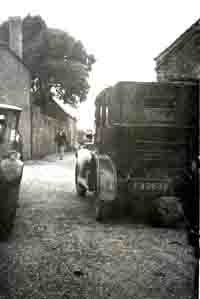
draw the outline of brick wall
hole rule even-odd
[[[0,47],[0,102],[13,105],[17,105],[23,109],[21,116],[19,127],[21,133],[23,137],[24,143],[24,158],[28,160],[31,156],[31,139],[30,116],[30,75],[28,69],[8,50],[4,47]]]

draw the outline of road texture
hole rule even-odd
[[[183,229],[158,229],[136,224],[129,219],[116,219],[103,224],[95,222],[92,203],[93,199],[91,195],[82,200],[75,194],[74,177],[74,167],[75,159],[74,154],[66,154],[64,160],[58,160],[54,155],[39,161],[28,161],[25,166],[18,211],[13,233],[8,241],[0,243],[0,299],[30,299],[55,299],[59,298],[80,299],[112,299],[187,299],[192,298],[195,262],[192,249],[187,243],[186,234]]]

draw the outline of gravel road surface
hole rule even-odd
[[[0,243],[0,299],[55,299],[59,298],[80,299],[141,299],[192,299],[193,289],[195,261],[191,246],[187,244],[186,232],[182,229],[161,229],[136,224],[130,219],[116,219],[102,224],[95,221],[92,194],[83,199],[79,198],[75,193],[74,178],[75,155],[70,153],[65,155],[64,160],[60,160],[53,156],[49,156],[39,161],[27,161],[25,165],[20,197],[20,205],[17,212],[17,216],[13,233],[8,241]]]

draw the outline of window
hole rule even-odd
[[[0,114],[0,142],[2,142],[4,138],[5,134],[6,126],[6,116],[4,114]]]

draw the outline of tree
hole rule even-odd
[[[61,99],[70,104],[75,106],[79,103],[85,101],[90,87],[88,83],[88,78],[95,60],[94,55],[88,54],[81,41],[77,41],[74,37],[70,36],[67,32],[57,29],[48,28],[44,20],[39,16],[32,16],[28,15],[23,20],[23,60],[31,72],[32,78],[32,91],[37,102],[42,104],[51,99],[53,92]],[[8,43],[8,20],[0,26],[0,39]]]

